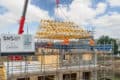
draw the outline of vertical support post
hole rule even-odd
[[[94,65],[95,69],[95,80],[97,80],[98,75],[97,74],[97,69],[98,71],[97,64],[97,53],[95,51],[95,47],[94,50],[95,61]]]
[[[28,78],[28,65],[27,56],[26,55],[24,56],[25,60],[25,79],[27,80]]]
[[[9,80],[9,60],[7,55],[7,80]]]
[[[43,53],[43,64],[44,68],[42,69],[44,69],[43,73],[44,75],[43,76],[43,80],[45,80],[45,75],[46,77],[45,72],[46,63],[45,60],[45,53]]]
[[[58,75],[59,80],[63,80],[63,73],[61,71]]]
[[[112,40],[112,48],[113,46],[112,51],[112,55],[111,53],[112,57],[112,70],[113,68],[112,73],[113,71],[112,77],[113,75],[112,79],[115,80],[115,71],[114,73],[115,69],[115,65],[114,62],[115,64],[114,60],[115,62],[114,55],[114,42]]]
[[[104,45],[103,54],[103,67],[104,65],[103,74],[103,79],[105,80],[105,60],[106,62],[105,58],[105,54],[106,56],[105,51],[105,43],[104,41]]]
[[[77,74],[76,80],[81,80],[80,77],[80,72],[75,73]]]

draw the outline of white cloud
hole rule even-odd
[[[109,35],[116,38],[120,38],[120,26],[119,20],[120,22],[120,14],[116,13],[111,13],[111,15],[105,15],[96,19],[94,19],[96,15],[100,14],[105,12],[107,6],[106,3],[100,3],[98,4],[96,9],[91,8],[91,0],[75,0],[71,3],[69,11],[67,8],[62,6],[59,9],[55,8],[55,11],[57,15],[57,17],[63,18],[63,19],[72,21],[79,25],[88,24],[86,23],[91,23],[96,26],[96,37],[98,37],[102,35]],[[0,0],[0,5],[1,5],[5,7],[10,11],[5,14],[1,15],[0,16],[0,27],[3,26],[3,27],[7,25],[14,24],[18,24],[19,20],[21,16],[24,3],[24,0]],[[47,11],[41,9],[31,4],[29,4],[27,12],[27,14],[26,18],[28,22],[36,21],[39,22],[40,20],[41,19],[50,18],[50,17]],[[107,0],[109,1],[111,6],[119,6],[120,4],[120,0]]]
[[[2,5],[2,6],[7,8],[8,10],[8,12],[2,15],[0,15],[0,26],[4,26],[3,27],[8,25],[13,24],[19,23],[20,18],[22,14],[24,4],[24,0],[0,0],[0,5]],[[37,7],[36,6],[29,3],[27,12],[26,17],[26,21],[30,22],[35,21],[39,22],[41,20],[39,19],[49,18],[50,18],[50,17],[47,11],[41,9]]]
[[[48,12],[41,9],[33,5],[29,5],[28,7],[28,11],[27,12],[26,17],[28,21],[37,21],[38,22],[42,19],[50,19],[51,18],[48,13]]]
[[[111,6],[120,6],[120,0],[108,0],[108,2],[109,2]]]
[[[102,35],[108,35],[114,38],[120,38],[119,34],[120,36],[120,30],[119,32],[120,28],[120,22],[119,24],[120,18],[120,14],[116,13],[111,14],[113,15],[106,15],[101,17],[97,19],[93,19],[92,21],[92,25],[93,23],[96,27],[96,37],[98,37]]]
[[[75,0],[71,3],[70,8],[69,10],[65,9],[67,8],[63,6],[58,8],[55,8],[55,11],[57,15],[57,17],[62,17],[63,19],[72,21],[80,25],[80,24],[84,24],[86,20],[90,19],[94,17],[96,13],[93,9],[89,7],[91,4],[90,0]]]
[[[106,4],[104,3],[100,3],[98,4],[96,9],[94,9],[90,7],[91,5],[91,0],[75,0],[71,3],[70,8],[69,10],[65,9],[67,8],[63,6],[58,8],[55,8],[55,11],[57,15],[57,17],[63,18],[63,19],[72,21],[79,25],[85,24],[90,20],[92,19],[97,15],[105,12],[106,8]]]
[[[19,22],[15,15],[11,13],[7,13],[3,15],[0,15],[0,28],[3,27],[9,26],[9,25],[13,24],[17,24]]]
[[[92,24],[96,27],[95,30],[96,30],[95,34],[96,32],[95,37],[97,38],[101,36],[102,35],[108,35],[115,38],[120,38],[120,30],[119,32],[120,28],[119,26],[120,26],[119,20],[120,22],[120,14],[116,13],[111,13],[111,15],[107,15],[107,14],[96,19],[95,20],[96,15],[98,15],[104,13],[107,7],[107,4],[105,3],[100,3],[98,4],[96,9],[92,9],[91,6],[90,8],[91,2],[89,2],[90,0],[87,2],[81,2],[82,0],[81,1],[77,0],[75,0],[75,2],[74,0],[70,6],[70,10],[68,10],[64,7],[56,8],[55,11],[57,11],[58,15],[56,16],[59,16],[66,20],[70,20],[80,25],[87,24],[91,23]],[[63,16],[67,16],[67,18],[65,17]]]
[[[96,10],[96,14],[99,14],[104,13],[107,7],[108,6],[104,3],[99,3],[97,6]]]

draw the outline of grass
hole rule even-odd
[[[113,80],[120,80],[120,78],[116,78]]]

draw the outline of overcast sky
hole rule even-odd
[[[81,27],[88,29],[94,29],[95,31],[95,37],[97,38],[101,36],[102,35],[108,35],[115,38],[120,38],[120,0],[60,0],[60,3],[58,8],[56,8],[55,0],[29,0],[29,3],[27,11],[25,27],[25,34],[27,31],[27,26],[29,27],[29,31],[31,34],[35,34],[36,30],[37,32],[38,27],[40,24],[40,20],[43,19],[55,19],[67,21],[72,21],[79,25]],[[24,6],[24,0],[0,0],[0,33],[18,33],[19,21],[22,14],[23,4]]]

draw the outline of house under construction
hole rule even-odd
[[[31,55],[23,56],[19,56],[20,60],[11,60],[9,56],[4,56],[0,58],[0,80],[113,80],[113,70],[114,66],[112,65],[113,63],[112,51],[106,51],[98,50],[96,47],[94,39],[92,33],[79,27],[75,24],[71,22],[63,22],[48,20],[41,20],[41,25],[36,33],[35,38],[35,55],[29,56]],[[101,47],[104,48],[104,47],[105,46]]]

